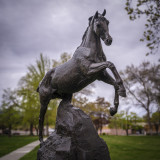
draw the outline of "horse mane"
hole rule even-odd
[[[82,41],[83,41],[87,33],[89,27],[88,26],[82,37]]]
[[[87,33],[89,27],[92,19],[94,17],[92,16],[90,17],[89,17],[88,21],[89,19],[89,25],[84,33],[82,37],[82,41],[83,41]]]

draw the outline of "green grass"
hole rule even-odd
[[[36,140],[38,140],[38,137],[36,136],[14,136],[10,137],[6,136],[0,136],[0,157],[1,157],[6,154],[8,154],[8,153],[17,149],[30,143]]]
[[[160,136],[118,136],[108,136],[104,135],[106,136],[101,136],[107,143],[110,152],[111,160],[160,160]],[[37,151],[39,147],[38,145],[36,148],[29,153],[27,154],[19,160],[36,160],[37,155]]]
[[[100,136],[107,142],[108,148],[109,146],[110,155],[112,160],[160,160],[160,136],[120,136]]]

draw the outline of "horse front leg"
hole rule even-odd
[[[126,92],[125,88],[123,84],[123,82],[115,66],[112,62],[108,61],[106,62],[108,65],[108,67],[112,72],[116,80],[116,84],[117,83],[119,87],[118,92],[119,95],[123,97],[126,97]]]
[[[107,65],[106,62],[101,62],[99,63],[92,63],[89,67],[89,69],[87,75],[92,75],[97,73],[108,67],[108,63]]]
[[[118,90],[118,94],[123,97],[126,97],[126,91],[124,87],[123,82],[118,72],[117,71],[117,70],[113,63],[109,61],[105,61],[107,62],[93,63],[89,66],[89,69],[87,75],[91,75],[99,73],[99,72],[104,70],[105,68],[109,68],[112,72],[116,80],[116,84],[117,84],[119,89]]]
[[[110,76],[106,70],[105,70],[101,72],[100,73],[98,77],[98,80],[100,80],[106,83],[113,85],[115,89],[115,94],[114,103],[114,107],[110,108],[110,112],[111,116],[112,116],[117,113],[118,108],[119,104],[119,98],[118,91],[119,87],[114,79]]]
[[[112,116],[116,114],[118,109],[119,103],[119,97],[118,92],[115,88],[115,92],[114,105],[115,107],[110,108],[110,115]]]

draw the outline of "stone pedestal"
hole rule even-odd
[[[37,158],[37,160],[110,160],[110,157],[107,145],[106,144],[98,135],[89,116],[87,115],[81,110],[75,107],[68,102],[64,100],[62,100],[58,108],[56,123],[56,127],[55,132],[53,132],[51,136],[49,136],[42,146],[38,151]]]

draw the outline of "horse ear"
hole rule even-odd
[[[91,23],[91,21],[93,17],[92,15],[91,17],[89,17],[88,21],[89,19],[89,26]]]
[[[105,8],[102,14],[102,16],[105,16],[106,12],[106,10]]]
[[[93,16],[91,16],[90,18],[89,16],[89,20],[88,18],[89,22],[92,20]]]
[[[98,18],[98,10],[95,14],[94,18]]]

